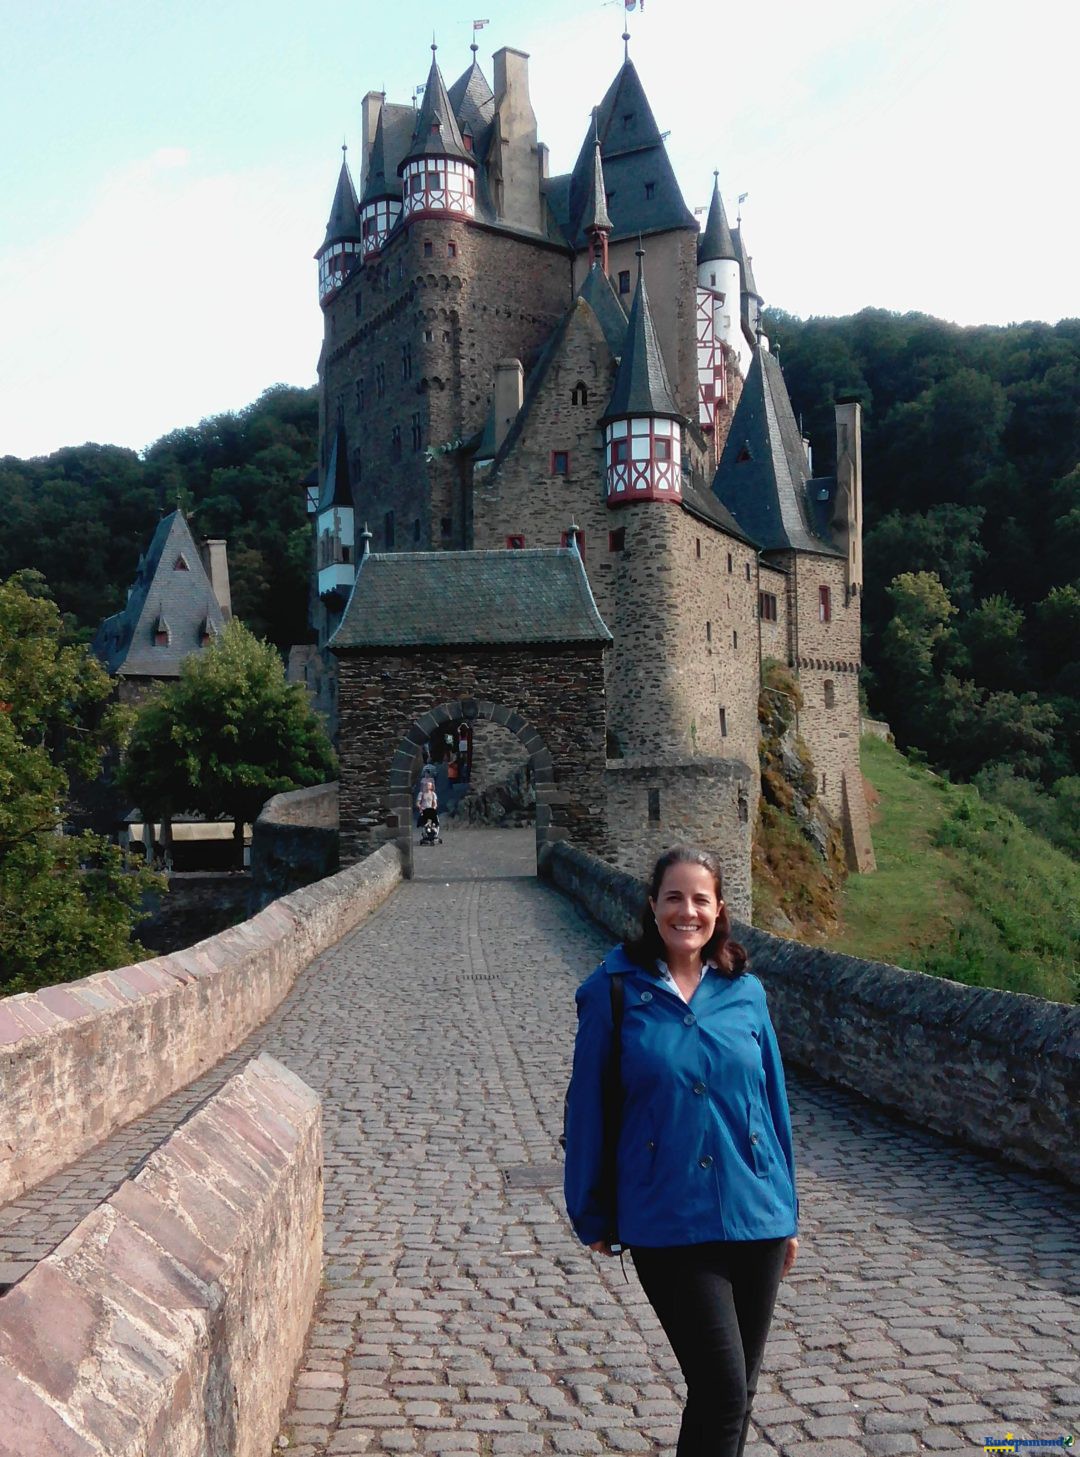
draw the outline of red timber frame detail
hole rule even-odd
[[[406,163],[403,176],[403,216],[406,220],[425,215],[475,216],[475,169],[472,163],[457,159],[435,156]]]
[[[359,243],[343,242],[332,245],[318,255],[319,269],[319,295],[320,303],[325,303],[344,283],[350,269],[361,253]]]
[[[681,425],[672,419],[646,416],[611,421],[605,428],[605,450],[607,485],[607,505],[614,507],[644,500],[660,500],[681,501]]]
[[[362,251],[365,260],[377,254],[385,245],[390,233],[401,215],[402,205],[400,200],[393,198],[383,198],[365,205],[361,211]]]
[[[705,432],[714,429],[716,409],[725,402],[727,397],[727,383],[725,349],[723,343],[717,336],[715,318],[718,296],[711,289],[698,287],[696,291],[696,330],[699,424]]]

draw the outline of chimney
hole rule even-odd
[[[541,215],[537,153],[538,143],[536,118],[530,100],[528,72],[528,54],[505,46],[494,54],[494,97],[501,151],[502,199],[501,220],[535,232],[540,231]]]
[[[361,105],[362,113],[362,122],[361,167],[358,182],[358,196],[362,196],[367,178],[368,161],[373,143],[379,118],[385,99],[385,92],[370,91],[364,95]]]
[[[837,488],[832,525],[846,545],[849,596],[861,591],[862,581],[862,475],[861,404],[856,399],[842,399],[835,404],[836,444],[836,474]]]
[[[202,542],[199,548],[201,559],[224,620],[229,621],[232,617],[230,584],[227,557],[227,542],[223,539],[207,539]]]
[[[523,400],[523,368],[520,360],[515,358],[498,361],[495,368],[494,400],[495,422],[495,450],[500,448],[521,408]]]

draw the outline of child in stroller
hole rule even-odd
[[[425,777],[421,782],[416,801],[421,844],[432,844],[441,843],[440,823],[438,813],[438,801],[433,779]]]

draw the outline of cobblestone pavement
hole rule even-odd
[[[278,1014],[215,1072],[0,1216],[0,1251],[15,1259],[30,1220],[37,1251],[55,1241],[57,1198],[70,1225],[183,1113],[256,1050],[268,1049],[320,1091],[324,1099],[326,1279],[283,1429],[292,1454],[393,1454],[653,1453],[673,1447],[679,1409],[678,1372],[632,1274],[581,1249],[566,1226],[558,1183],[557,1138],[573,1028],[573,988],[606,949],[606,937],[564,900],[531,878],[531,830],[447,835],[445,846],[417,851],[417,875],[356,932],[306,970]],[[804,1251],[778,1302],[748,1453],[855,1457],[921,1451],[981,1451],[983,1441],[1008,1431],[1028,1440],[1080,1432],[1080,1196],[1055,1182],[1018,1173],[904,1124],[810,1077],[789,1076],[799,1166]]]

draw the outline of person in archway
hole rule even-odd
[[[432,826],[432,838],[438,837],[440,826],[438,812],[438,800],[434,780],[428,777],[422,777],[416,800],[417,822],[422,834],[427,826]]]
[[[602,1256],[628,1248],[642,1285],[671,1344],[688,1386],[676,1457],[741,1457],[778,1286],[797,1259],[797,1202],[791,1128],[783,1070],[762,984],[746,970],[747,952],[731,938],[719,864],[711,853],[681,846],[662,855],[654,868],[639,936],[615,948],[577,990],[578,1028],[565,1122],[565,1191],[568,1214],[580,1241]]]

